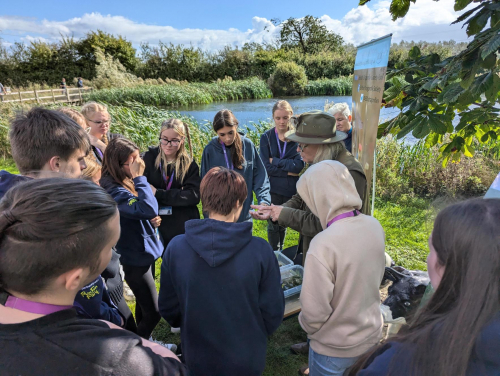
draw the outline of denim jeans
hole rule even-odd
[[[286,227],[282,227],[276,222],[268,220],[268,225],[267,229],[268,235],[268,241],[274,251],[279,250],[283,250],[284,245],[284,241],[286,234]],[[289,197],[277,194],[271,193],[271,203],[275,205],[281,205],[286,202],[291,198]]]
[[[356,361],[358,357],[343,358],[335,357],[331,357],[315,353],[311,346],[309,349],[309,376],[341,376],[344,374],[345,370],[352,366]]]

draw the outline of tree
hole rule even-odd
[[[500,2],[485,0],[474,0],[478,4],[457,18],[454,24],[463,22],[463,27],[467,27],[467,34],[475,37],[464,50],[443,60],[435,53],[423,56],[418,46],[412,48],[406,61],[396,65],[394,69],[388,71],[388,81],[393,85],[384,92],[384,100],[402,110],[397,117],[380,125],[378,135],[396,134],[400,138],[411,132],[417,139],[425,139],[426,146],[431,147],[439,144],[444,166],[449,160],[458,161],[462,155],[471,157],[478,145],[491,142],[497,142],[500,136],[499,109],[496,107],[500,89],[500,69],[498,57],[500,45]],[[393,20],[405,16],[413,0],[393,0],[390,7]],[[455,11],[464,10],[473,0],[459,0],[455,0]],[[369,0],[361,0],[360,5],[366,4]],[[458,117],[459,120],[455,126],[452,121]]]
[[[280,35],[278,41],[284,49],[299,48],[303,54],[314,54],[323,51],[334,51],[340,49],[343,43],[343,39],[340,35],[328,30],[319,18],[308,15],[303,18],[290,18],[283,22],[277,19],[270,20],[276,25],[281,25]]]

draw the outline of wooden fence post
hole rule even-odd
[[[53,103],[56,103],[55,97],[53,89],[51,89],[51,93],[53,98]]]
[[[80,104],[83,104],[83,100],[82,95],[81,88],[77,89],[79,90]]]
[[[19,88],[19,93],[18,91],[20,101],[22,104],[22,98],[20,89]]]
[[[40,102],[36,88],[34,91],[37,104],[41,103]]]
[[[64,89],[66,90],[66,92],[67,102],[70,103],[70,101],[69,88]]]

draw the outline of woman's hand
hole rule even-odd
[[[160,216],[156,216],[156,217],[150,220],[150,221],[153,226],[153,227],[158,228],[160,225],[162,220]]]
[[[269,161],[272,165],[272,162],[273,158],[269,158]]]
[[[153,195],[156,195],[157,190],[154,186],[150,184],[151,190],[152,188]]]
[[[88,134],[90,141],[91,145],[97,148],[103,152],[103,154],[106,148],[106,144],[96,137],[90,134]]]
[[[139,155],[137,158],[130,163],[129,168],[130,166],[130,171],[133,179],[139,176],[142,176],[144,172],[145,168],[145,164],[143,160],[142,160]]]
[[[299,174],[297,173],[288,172],[288,176],[299,176]]]

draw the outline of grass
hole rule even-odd
[[[221,101],[243,99],[259,99],[272,97],[272,94],[265,82],[257,78],[250,78],[243,80],[236,81],[228,80],[219,80],[213,83],[184,83],[180,82],[161,85],[142,85],[133,87],[117,88],[97,90],[84,96],[86,101],[93,101],[106,102],[115,105],[119,105],[134,101],[147,105],[162,106],[169,106],[210,103],[216,101]]]
[[[331,95],[338,96],[351,95],[352,89],[352,76],[342,76],[332,79],[328,79],[324,78],[313,81],[309,81],[305,88],[306,95],[313,96],[318,96]]]

